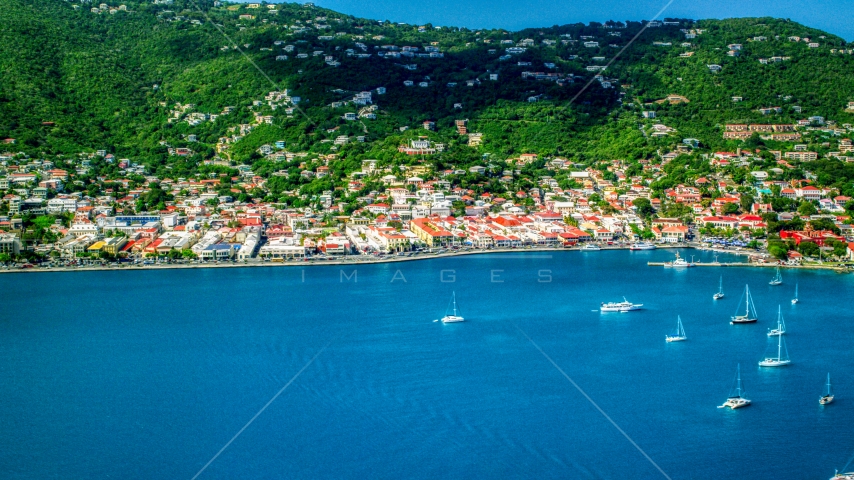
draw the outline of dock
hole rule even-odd
[[[747,266],[752,267],[784,267],[783,265],[765,264],[759,264],[744,262],[710,262],[702,263],[699,262],[692,264],[692,267],[743,267]],[[649,266],[672,267],[671,262],[647,262],[648,267]],[[674,268],[692,268],[690,267],[682,266]]]
[[[732,262],[707,262],[703,263],[697,262],[692,265],[692,267],[743,267],[766,268],[797,269],[818,269],[833,270],[839,273],[848,273],[852,271],[842,267],[831,265],[819,265],[815,264],[799,265],[792,265],[768,263]],[[654,266],[679,269],[692,268],[683,266],[673,267],[670,262],[647,262],[647,266]]]

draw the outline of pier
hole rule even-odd
[[[794,265],[767,263],[733,262],[707,262],[703,263],[699,262],[691,264],[691,267],[683,266],[672,267],[671,262],[647,262],[647,266],[654,266],[681,269],[696,267],[744,267],[767,268],[796,269],[818,269],[833,270],[839,273],[848,273],[852,271],[844,266],[814,264],[798,265]]]

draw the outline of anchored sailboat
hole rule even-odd
[[[452,295],[452,314],[447,316],[447,310],[445,316],[440,320],[444,323],[448,323],[461,322],[465,321],[463,317],[458,315],[455,297],[455,291]]]
[[[731,318],[731,324],[746,323],[752,323],[757,321],[757,316],[753,302],[749,290],[749,286],[746,285],[745,293],[742,298],[746,298],[745,299],[746,310],[744,315],[733,315]]]
[[[738,364],[737,371],[737,380],[736,384],[735,395],[729,396],[725,403],[717,408],[724,408],[728,407],[734,410],[735,409],[751,405],[751,400],[744,398],[744,394],[740,374],[740,364]]]
[[[798,303],[799,303],[798,286],[798,285],[796,282],[796,286],[794,298],[791,300],[791,304],[794,305]]]
[[[835,396],[831,392],[830,374],[828,372],[826,388],[827,386],[827,393],[821,397],[819,401],[821,405],[826,405],[833,402]]]
[[[765,367],[777,367],[786,366],[791,363],[789,359],[787,349],[784,357],[782,352],[785,348],[784,340],[782,335],[778,335],[778,353],[776,357],[767,357],[762,361],[759,362],[759,365]]]
[[[778,323],[777,328],[769,330],[768,336],[777,336],[782,335],[786,333],[784,319],[783,319],[780,306],[778,306]]]
[[[783,283],[782,278],[779,267],[777,267],[775,276],[769,283],[769,285],[774,286],[778,286],[782,284]]]
[[[666,341],[669,342],[684,341],[688,339],[685,333],[684,328],[681,321],[681,317],[677,315],[677,329],[675,335],[666,335]]]
[[[713,295],[713,300],[718,300],[724,298],[724,294],[722,288],[722,277],[721,275],[719,282],[719,291]]]

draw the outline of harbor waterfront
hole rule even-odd
[[[284,387],[288,386],[197,478],[626,478],[661,478],[661,474],[596,408],[600,408],[671,478],[830,478],[854,453],[854,400],[853,313],[841,305],[854,294],[854,277],[825,270],[785,269],[782,286],[768,286],[773,272],[767,269],[649,268],[648,263],[672,261],[674,250],[551,250],[437,257],[427,261],[282,268],[153,268],[0,276],[5,307],[0,311],[0,389],[5,407],[0,417],[0,476],[4,478],[191,478]],[[757,366],[767,349],[777,351],[778,337],[768,337],[781,305],[792,366],[774,369]],[[730,317],[744,309],[738,297],[748,284],[759,317],[756,324],[730,325]],[[721,252],[684,249],[679,254],[702,265],[744,260]],[[734,390],[737,364],[749,409],[717,409]],[[602,302],[622,302],[624,297],[644,307],[627,314],[598,311]],[[665,342],[678,315],[690,334],[687,341]],[[453,294],[464,323],[441,323]],[[834,403],[822,407],[817,400],[828,391],[828,373],[833,379]],[[721,283],[727,297],[712,300]],[[591,404],[555,365],[596,404]],[[790,304],[798,284],[799,304]]]
[[[441,253],[425,253],[414,256],[389,255],[378,257],[367,255],[351,255],[332,257],[321,257],[280,262],[262,260],[257,258],[241,262],[172,263],[160,262],[151,265],[123,263],[109,263],[101,265],[38,268],[0,268],[0,274],[58,272],[113,271],[125,271],[179,269],[270,267],[296,267],[375,264],[395,262],[406,262],[447,257],[533,252],[592,252],[621,250],[636,251],[630,247],[589,244],[584,247],[575,248],[553,247],[533,247],[447,250]],[[689,245],[671,245],[661,244],[656,247],[662,250],[675,250],[696,249],[703,252],[711,252],[715,255],[727,255],[735,259],[726,263],[716,260],[694,263],[690,266],[723,267],[746,267],[833,270],[843,274],[849,272],[848,268],[842,264],[819,264],[813,263],[791,264],[748,262],[743,257],[758,254],[749,250],[721,250]],[[647,266],[671,266],[672,261],[648,261]],[[588,249],[591,245],[596,249]]]

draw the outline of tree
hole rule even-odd
[[[721,210],[722,214],[727,215],[729,215],[737,213],[739,208],[739,205],[735,203],[729,202],[725,204],[724,205]]]
[[[755,201],[755,199],[752,195],[746,194],[741,195],[739,203],[742,211],[746,213],[751,211],[752,206]]]
[[[833,248],[833,255],[839,258],[843,258],[847,256],[848,249],[847,248],[847,244],[840,241],[832,240],[827,242],[827,245]]]
[[[8,263],[12,261],[12,258],[10,254],[6,253],[0,253],[0,263]]]
[[[802,255],[811,257],[815,257],[819,256],[820,250],[819,246],[812,242],[801,242],[799,246],[798,245],[798,250]]]
[[[816,214],[817,210],[814,205],[810,202],[806,201],[802,201],[797,210],[800,215],[804,216],[808,216]]]
[[[638,215],[645,219],[650,217],[655,214],[655,210],[651,203],[649,199],[645,198],[638,198],[632,201],[632,205],[636,208],[636,211]]]
[[[832,231],[837,235],[841,233],[841,230],[835,224],[832,220],[825,218],[818,219],[809,221],[811,227],[816,230],[828,230]]]
[[[787,249],[779,245],[771,245],[768,249],[769,254],[778,259],[782,260],[787,258]]]
[[[50,228],[50,226],[54,225],[56,218],[52,216],[48,215],[42,215],[44,216],[39,216],[32,220],[32,224],[41,229],[46,229]]]

